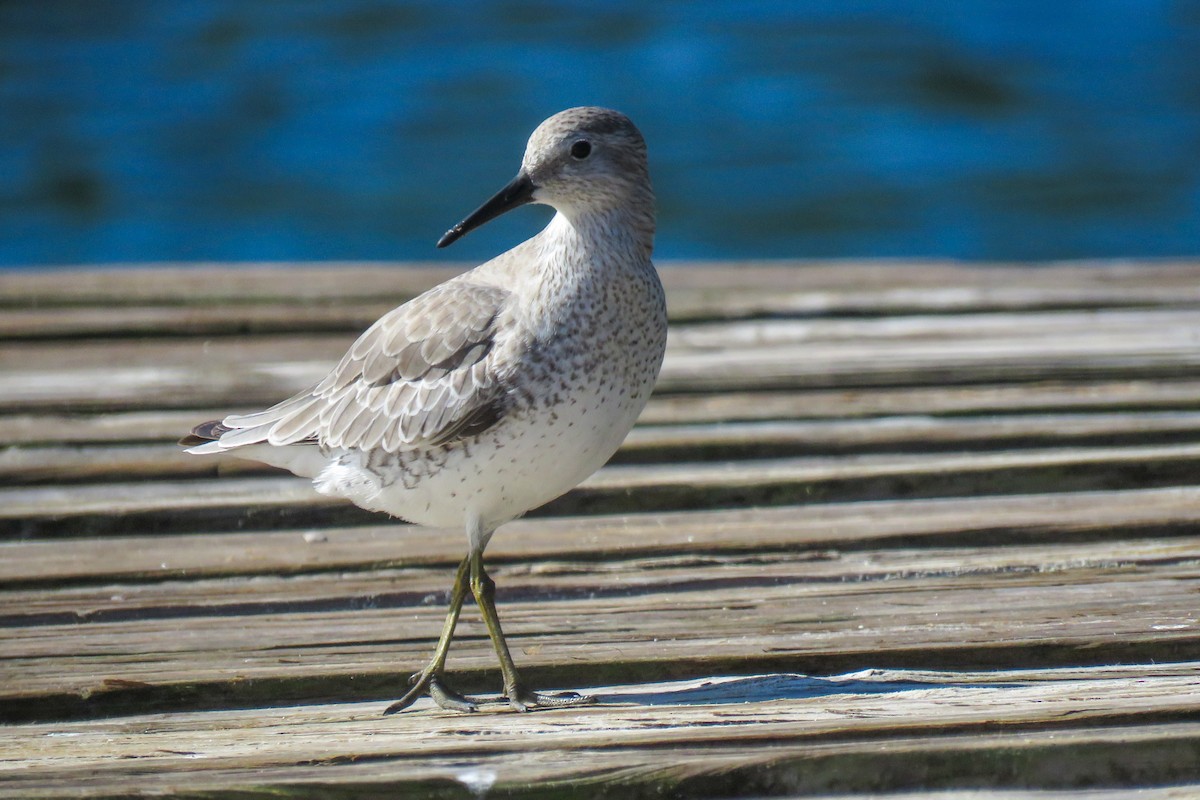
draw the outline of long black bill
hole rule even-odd
[[[495,195],[463,220],[446,232],[437,243],[437,248],[443,248],[451,244],[470,231],[511,210],[532,201],[534,189],[532,181],[522,169],[515,178]]]

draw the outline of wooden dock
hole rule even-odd
[[[532,684],[597,692],[600,705],[554,712],[450,714],[425,701],[398,717],[379,715],[431,653],[463,535],[393,523],[315,494],[304,481],[249,463],[185,457],[173,442],[195,422],[272,402],[321,377],[359,331],[386,310],[453,271],[388,264],[17,273],[0,275],[0,797],[673,797],[812,796],[957,790],[938,797],[1120,798],[1200,797],[1200,262],[964,266],[929,262],[679,265],[664,267],[673,327],[662,379],[645,415],[613,462],[568,496],[501,530],[487,552],[511,644]],[[482,622],[468,607],[449,664],[464,690],[497,691],[499,676]]]

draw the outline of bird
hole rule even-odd
[[[497,528],[569,491],[609,460],[626,437],[650,397],[664,358],[668,328],[664,290],[652,261],[656,216],[645,138],[626,115],[610,109],[586,106],[567,109],[547,118],[531,133],[516,177],[439,239],[442,248],[496,217],[528,203],[549,205],[555,212],[543,230],[508,251],[411,299],[370,325],[323,380],[266,410],[204,422],[180,441],[192,455],[228,454],[265,463],[311,479],[316,491],[420,525],[464,530],[467,550],[455,574],[445,621],[431,661],[411,677],[409,690],[383,713],[396,714],[426,695],[444,709],[471,712],[484,703],[501,702],[516,710],[571,707],[596,702],[590,694],[536,692],[520,677],[503,632],[483,554]],[[476,601],[498,660],[504,688],[498,699],[468,696],[453,689],[445,676],[445,662],[468,591]]]

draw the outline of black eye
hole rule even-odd
[[[569,151],[572,157],[578,160],[582,160],[588,157],[592,149],[591,143],[586,140],[578,140],[572,144]]]

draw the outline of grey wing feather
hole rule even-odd
[[[382,317],[356,341],[336,368],[318,385],[262,412],[225,418],[222,425],[231,429],[220,437],[221,449],[263,442],[278,446],[314,442],[328,447],[381,448],[391,452],[423,446],[433,446],[478,434],[498,421],[507,394],[495,356],[496,321],[511,293],[502,288],[454,281],[435,288]]]

